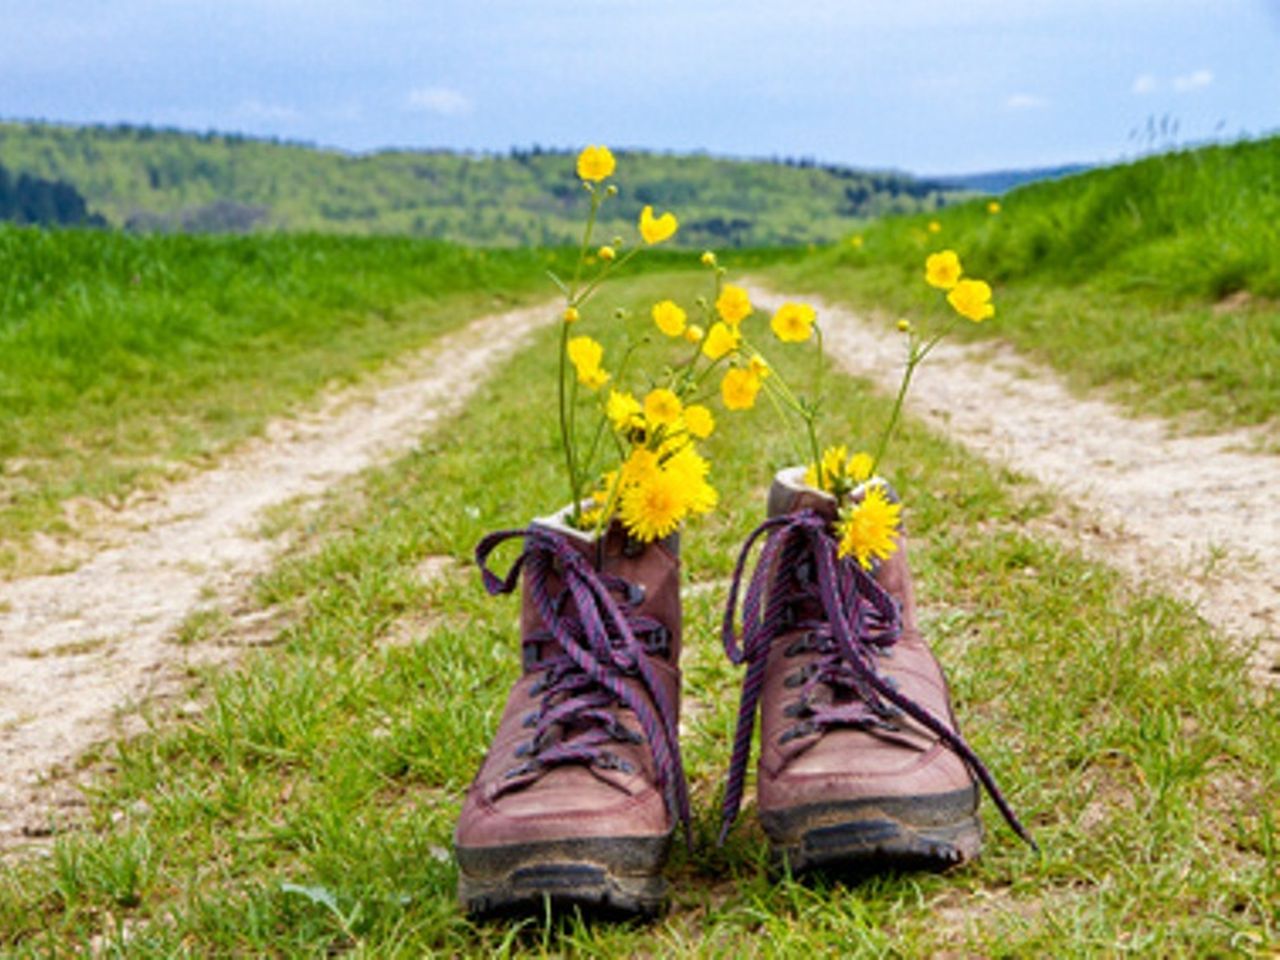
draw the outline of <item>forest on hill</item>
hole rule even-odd
[[[557,245],[577,242],[586,198],[573,172],[573,154],[534,146],[500,155],[420,150],[389,150],[357,155],[305,145],[214,133],[204,134],[131,126],[85,126],[0,122],[0,163],[27,174],[71,183],[110,225],[133,230],[168,232],[306,231],[363,234],[406,234],[488,246]],[[802,159],[748,160],[618,150],[620,196],[607,206],[600,235],[634,236],[634,222],[644,204],[674,211],[682,221],[677,240],[685,246],[743,247],[821,243],[839,239],[884,214],[930,211],[973,194],[958,188],[893,172],[869,172]]]

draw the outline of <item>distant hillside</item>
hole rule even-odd
[[[0,164],[0,220],[32,225],[85,226],[105,226],[103,218],[90,212],[82,195],[70,184],[22,173],[15,175]]]
[[[1084,172],[1093,169],[1089,164],[1068,164],[1059,166],[986,172],[933,178],[942,188],[1000,195],[1019,186],[1045,180],[1054,180]]]
[[[72,183],[113,225],[143,230],[236,232],[266,230],[409,234],[490,245],[576,243],[586,198],[573,173],[573,155],[562,151],[518,150],[499,156],[423,151],[385,151],[365,156],[230,135],[196,134],[136,127],[81,127],[28,123],[0,123],[0,161],[12,168]],[[750,161],[618,151],[620,193],[600,234],[634,236],[633,225],[643,204],[675,211],[682,221],[678,240],[686,246],[742,246],[820,243],[841,238],[882,214],[930,211],[968,195],[963,191],[892,172],[876,173],[803,161]]]

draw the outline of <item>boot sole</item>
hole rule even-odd
[[[866,873],[889,869],[945,869],[976,858],[982,849],[982,824],[976,812],[978,798],[976,787],[932,796],[875,798],[855,801],[827,803],[760,813],[761,824],[771,841],[775,867],[799,874],[813,869]]]
[[[455,847],[459,868],[458,897],[467,913],[476,918],[542,912],[548,903],[553,911],[579,910],[592,915],[616,918],[648,918],[658,915],[665,901],[667,886],[662,874],[671,843],[671,835],[656,837],[569,839],[557,841],[489,847]]]

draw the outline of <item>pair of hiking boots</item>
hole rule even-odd
[[[542,908],[544,902],[627,915],[653,915],[665,900],[663,868],[679,821],[691,838],[689,801],[678,741],[681,628],[678,546],[674,538],[651,544],[632,542],[616,524],[598,541],[572,530],[560,514],[522,530],[492,533],[476,549],[487,590],[507,594],[522,586],[521,627],[524,671],[512,690],[488,755],[466,796],[455,834],[460,901],[475,916]],[[779,472],[769,493],[768,518],[745,543],[733,579],[722,631],[727,652],[746,672],[722,811],[722,840],[741,807],[755,718],[761,726],[756,809],[778,860],[796,873],[815,868],[943,867],[976,857],[980,849],[979,784],[986,787],[1015,830],[1026,836],[984,767],[958,734],[942,669],[918,631],[905,543],[869,573],[835,551],[836,500],[805,485],[801,469]],[[525,548],[504,578],[493,574],[485,561],[502,540],[523,537]],[[754,574],[746,581],[746,563],[757,541],[762,543]],[[744,623],[740,638],[733,628],[740,595]]]

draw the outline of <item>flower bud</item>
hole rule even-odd
[[[576,307],[570,306],[563,311],[563,321],[567,324],[571,324],[577,322],[580,318],[580,314]]]
[[[618,195],[618,189],[615,185],[611,184],[606,187],[606,195],[612,197]]]
[[[714,267],[717,265],[717,261],[715,253],[709,250],[702,253],[700,260],[702,264],[707,267]]]
[[[900,332],[909,333],[912,329],[910,321],[904,318],[902,318],[897,321],[897,328]]]
[[[600,260],[610,262],[616,259],[616,252],[614,248],[606,245],[599,248],[597,252]]]

